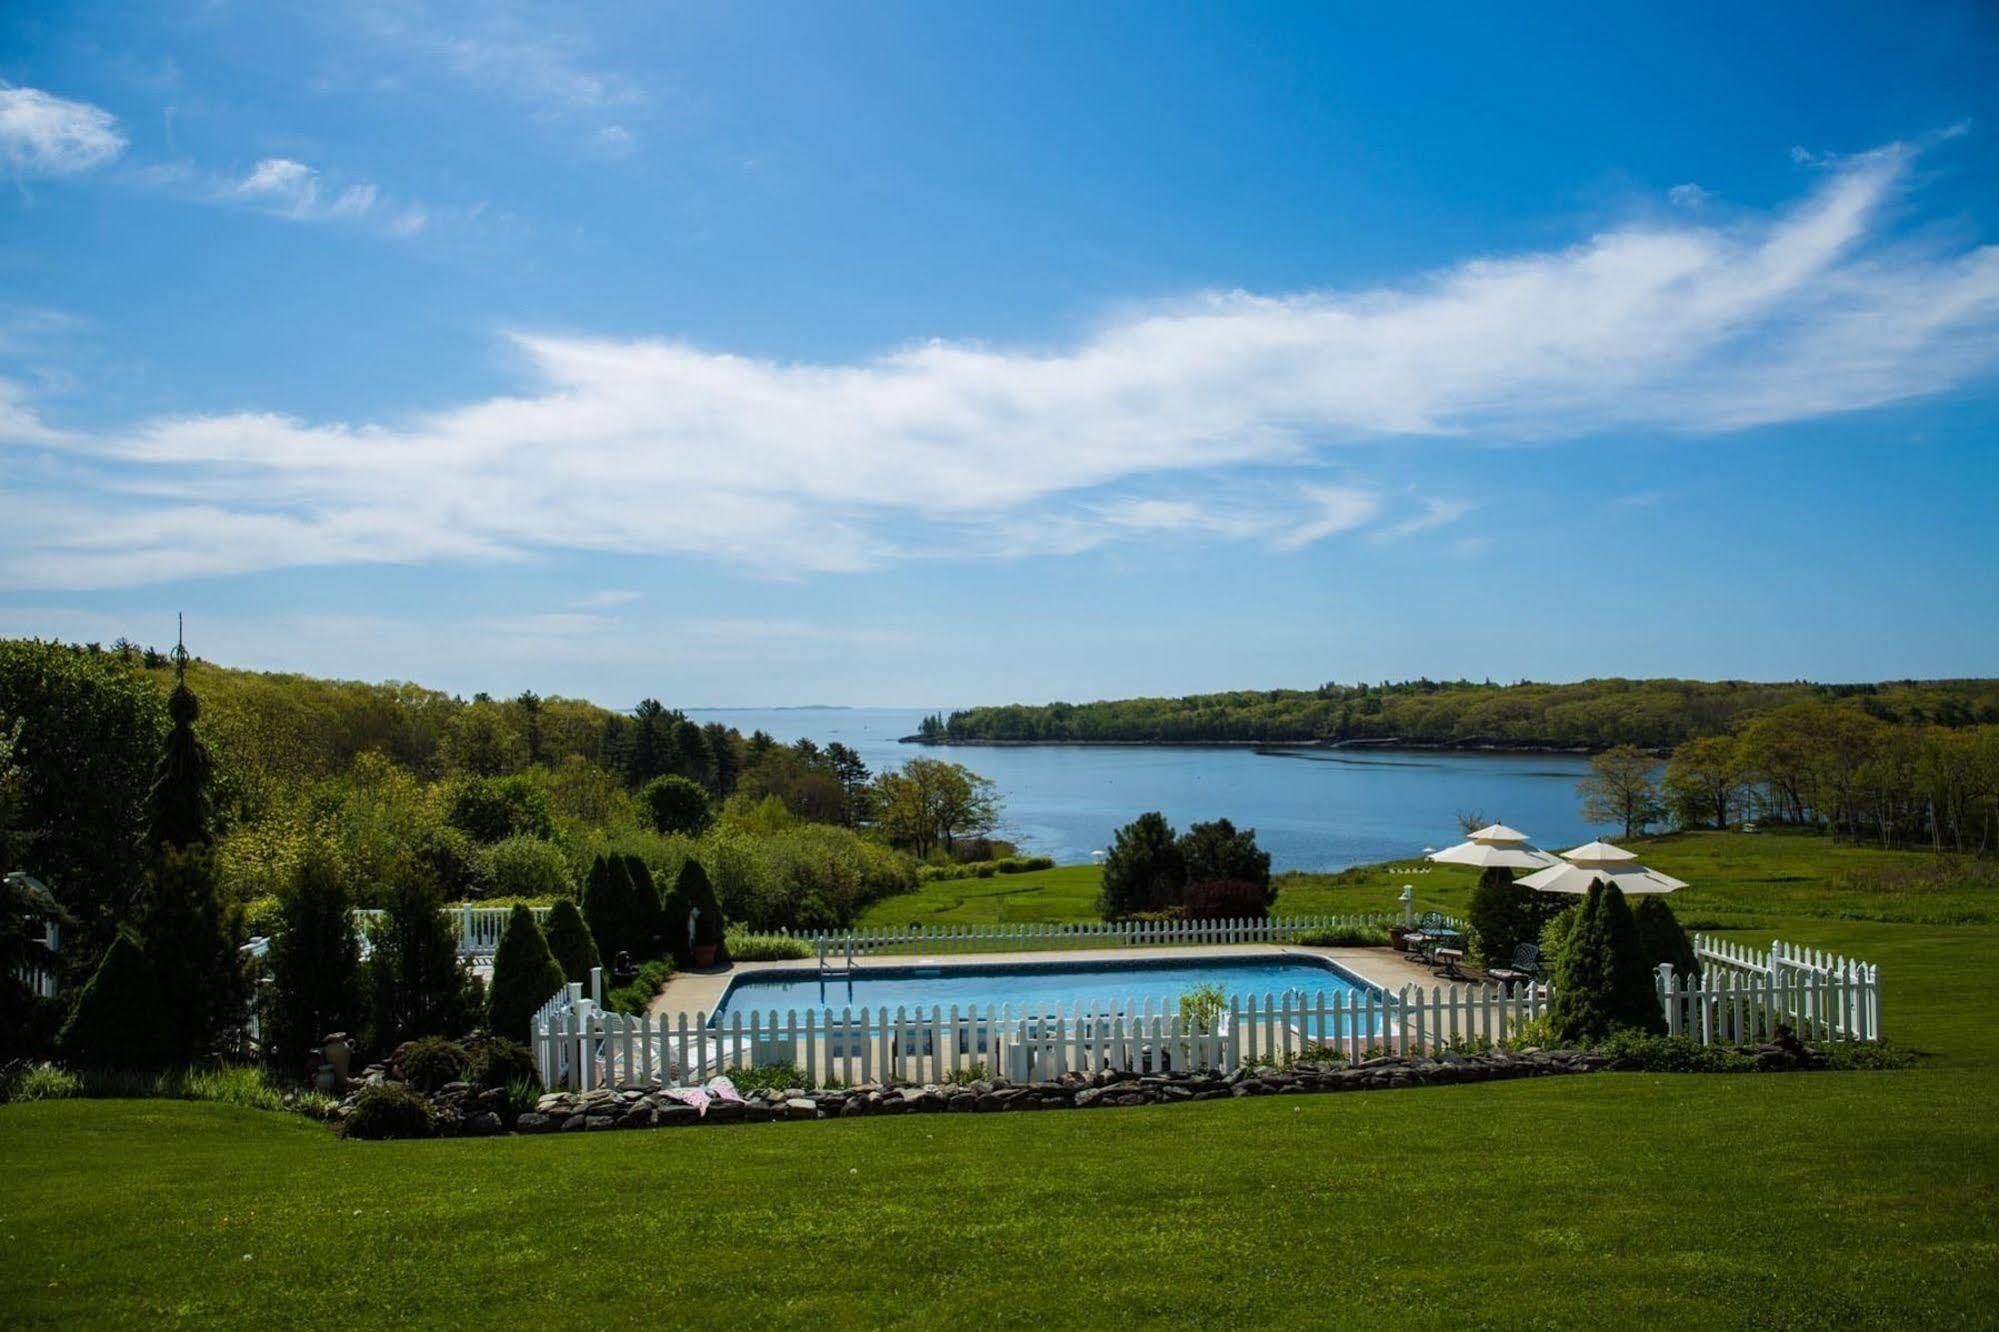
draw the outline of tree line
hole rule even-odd
[[[1786,704],[1754,718],[1736,732],[1696,737],[1676,746],[1665,761],[1632,746],[1617,746],[1592,758],[1592,771],[1580,784],[1586,818],[1623,827],[1628,836],[1660,823],[1685,828],[1725,828],[1745,820],[1800,825],[1886,847],[1927,847],[1937,851],[1984,852],[1999,848],[1999,725],[1898,724],[1869,712],[1823,699]]]
[[[1562,684],[1418,680],[1395,683],[1326,684],[1315,690],[1242,691],[1181,697],[978,707],[927,720],[916,738],[935,743],[996,741],[1201,743],[1388,742],[1438,746],[1599,750],[1621,744],[1663,751],[1692,738],[1733,733],[1761,715],[1804,702],[1826,703],[1888,724],[1946,728],[1999,724],[1999,680],[1981,679],[1843,684],[1604,679]]]

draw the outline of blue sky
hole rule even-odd
[[[1043,700],[1414,676],[1569,679],[1601,674],[1846,679],[1993,673],[1999,666],[1999,374],[1999,18],[1985,5],[1572,7],[595,6],[539,16],[521,6],[11,4],[0,30],[0,632],[165,642],[181,609],[204,656],[262,668],[689,705]]]

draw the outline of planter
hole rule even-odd
[[[698,968],[706,968],[714,965],[719,945],[712,943],[694,945],[692,949],[693,965]]]
[[[1412,931],[1405,925],[1392,925],[1387,929],[1392,947],[1398,951],[1408,951],[1407,937]]]

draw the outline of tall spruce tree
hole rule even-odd
[[[167,1062],[178,1065],[214,1053],[228,1034],[241,1029],[250,987],[239,954],[241,919],[220,897],[210,842],[212,759],[194,729],[200,705],[185,681],[189,655],[182,641],[173,650],[177,681],[169,699],[170,724],[148,799],[147,848],[151,861],[135,924],[158,988]]]
[[[527,905],[515,904],[495,956],[487,1012],[487,1028],[492,1034],[516,1041],[529,1041],[532,1016],[565,982],[564,971],[551,952],[543,932]]]
[[[359,948],[349,894],[339,868],[324,851],[307,854],[279,894],[276,928],[268,950],[272,981],[269,1029],[269,1057],[282,1068],[296,1068],[306,1063],[327,1035],[336,1031],[356,1032],[362,1016]]]
[[[168,700],[169,730],[147,799],[146,849],[155,856],[169,846],[184,848],[206,845],[211,841],[212,807],[209,786],[213,773],[213,759],[193,728],[200,711],[198,700],[185,681],[189,655],[182,639],[172,652],[177,680]]]

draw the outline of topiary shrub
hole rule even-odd
[[[567,983],[565,973],[553,956],[530,908],[516,903],[495,955],[491,985],[486,1010],[488,1029],[496,1035],[516,1040],[527,1037],[534,1013]]]
[[[120,931],[79,997],[76,1008],[58,1036],[57,1048],[65,1063],[82,1068],[154,1069],[162,1066],[166,1037],[155,975],[139,941],[128,931]]]
[[[630,882],[630,905],[635,932],[634,957],[656,957],[664,950],[665,921],[661,897],[647,862],[636,854],[627,854],[622,857],[626,874]]]
[[[426,1037],[410,1042],[402,1051],[396,1063],[403,1080],[421,1092],[433,1092],[448,1083],[465,1080],[470,1068],[470,1056],[462,1044],[439,1037]]]
[[[341,1123],[340,1132],[343,1137],[367,1140],[410,1139],[430,1137],[435,1129],[430,1106],[423,1098],[404,1086],[393,1083],[381,1083],[364,1089],[348,1117]]]
[[[502,1036],[488,1035],[479,1038],[470,1044],[471,1061],[468,1079],[477,1089],[510,1088],[516,1083],[523,1082],[539,1088],[539,1073],[533,1054],[525,1044]]]
[[[1671,964],[1676,984],[1699,979],[1700,965],[1690,939],[1663,895],[1650,894],[1639,897],[1632,913],[1642,956],[1655,971],[1662,964]]]
[[[574,902],[564,899],[555,904],[543,928],[549,950],[568,981],[587,983],[592,969],[603,965],[594,939],[580,911]]]
[[[1640,950],[1636,927],[1622,890],[1599,881],[1592,884],[1555,964],[1548,1021],[1555,1038],[1563,1043],[1596,1044],[1620,1026],[1649,1034],[1663,1034],[1665,1026],[1654,977]]]
[[[1246,880],[1215,880],[1193,884],[1187,888],[1184,904],[1185,918],[1196,920],[1266,919],[1276,897],[1269,885]]]
[[[694,946],[721,945],[725,938],[725,923],[720,905],[706,872],[698,860],[690,858],[682,866],[675,883],[674,894],[686,912],[678,924],[679,932],[669,943],[676,947],[684,947],[689,936],[689,923],[691,919],[691,939]]]
[[[1578,901],[1557,912],[1540,929],[1539,944],[1543,969],[1552,968],[1565,946],[1568,935],[1583,904]]]

